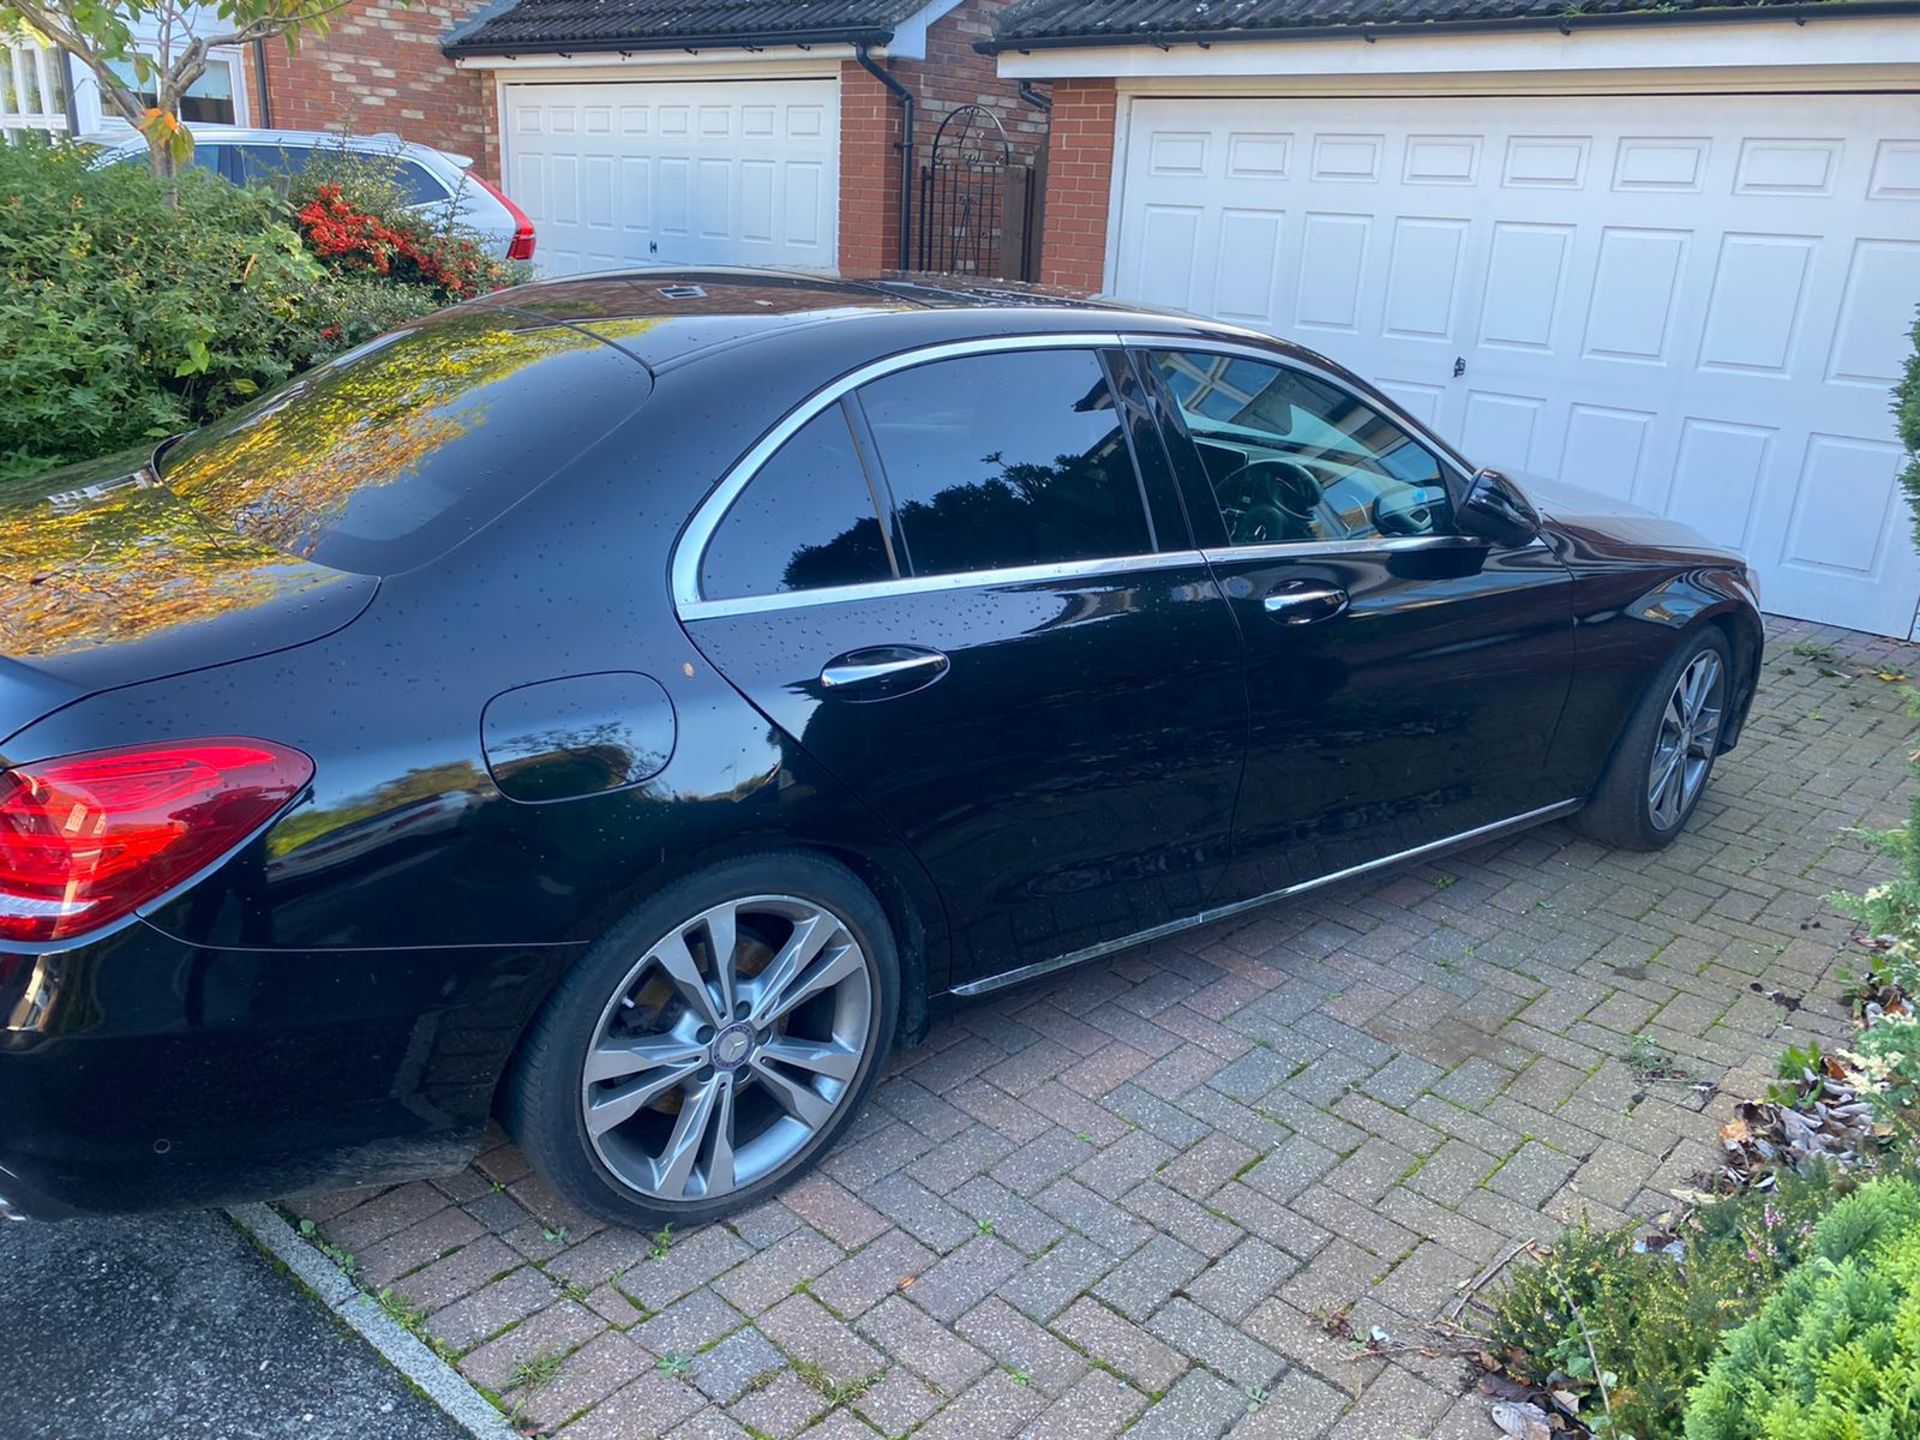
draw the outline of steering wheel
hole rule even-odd
[[[1375,499],[1371,508],[1371,517],[1375,526],[1382,534],[1390,536],[1420,536],[1433,534],[1435,525],[1434,504],[1438,487],[1412,486],[1402,491],[1384,493]]]
[[[1215,490],[1228,523],[1230,542],[1237,544],[1273,543],[1313,538],[1323,493],[1321,484],[1305,466],[1293,461],[1270,458],[1250,461],[1222,479]]]

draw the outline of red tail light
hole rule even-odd
[[[98,751],[32,763],[0,773],[0,940],[43,942],[79,936],[121,918],[193,876],[246,839],[304,787],[313,774],[312,762],[300,752],[256,740],[220,738]]]
[[[508,260],[530,262],[535,256],[535,231],[530,218],[498,187],[476,172],[469,171],[468,176],[507,208],[517,225],[507,253]]]

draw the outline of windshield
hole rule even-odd
[[[427,563],[480,529],[607,434],[644,399],[652,384],[644,367],[600,339],[561,325],[529,325],[527,318],[478,308],[453,312],[386,336],[317,368],[253,405],[184,438],[158,457],[164,484],[200,512],[280,551],[339,570],[387,576]]]

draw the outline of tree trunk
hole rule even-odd
[[[150,167],[153,175],[163,184],[167,206],[171,209],[178,209],[178,167],[170,139],[158,137],[155,133],[148,133]]]

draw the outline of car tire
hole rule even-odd
[[[1717,753],[1731,691],[1730,648],[1722,630],[1710,624],[1688,634],[1660,670],[1633,711],[1593,795],[1572,821],[1575,830],[1606,845],[1648,852],[1666,847],[1680,834],[1705,791]],[[1689,714],[1691,687],[1697,683],[1705,685],[1696,713]]]
[[[503,1120],[535,1168],[579,1208],[604,1221],[647,1229],[696,1224],[753,1206],[809,1170],[852,1122],[883,1067],[895,1033],[901,987],[899,951],[883,908],[851,870],[816,854],[782,851],[728,861],[680,880],[644,901],[611,928],[557,986],[522,1040],[504,1086]],[[730,948],[734,981],[721,985],[712,958]],[[810,987],[814,991],[776,1016],[772,1012]]]

